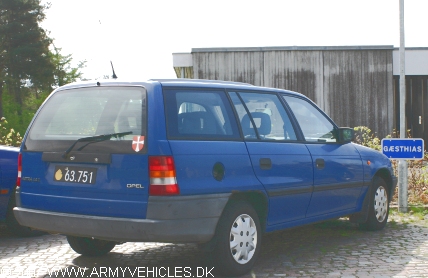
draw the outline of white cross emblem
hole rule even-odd
[[[144,148],[144,136],[134,136],[133,139],[132,143],[132,147],[136,153],[137,152],[138,152]]]

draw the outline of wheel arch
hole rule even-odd
[[[266,194],[262,191],[233,191],[224,207],[218,222],[217,223],[215,231],[215,235],[207,242],[199,244],[198,248],[206,252],[210,252],[214,249],[217,242],[216,234],[218,234],[219,226],[221,225],[221,221],[225,216],[228,207],[238,202],[246,202],[253,207],[258,216],[261,228],[261,235],[266,231],[268,208],[268,198]]]
[[[388,193],[388,202],[391,202],[392,197],[394,194],[394,182],[389,170],[386,168],[381,168],[374,174],[370,182],[365,196],[361,207],[361,211],[350,215],[350,221],[353,223],[362,223],[366,221],[368,216],[369,211],[370,199],[370,193],[372,189],[375,185],[376,178],[380,178],[386,182]]]
[[[389,200],[390,202],[395,192],[394,191],[393,179],[389,170],[385,168],[381,168],[375,173],[372,180],[372,185],[373,183],[375,178],[378,177],[383,179],[387,185],[388,187],[388,194]]]
[[[268,209],[268,200],[267,195],[260,191],[250,191],[248,192],[233,192],[229,199],[229,200],[226,206],[234,202],[241,201],[245,201],[249,203],[253,207],[257,213],[262,229],[261,233],[264,233],[266,229]]]

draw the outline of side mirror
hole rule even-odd
[[[352,128],[344,127],[340,127],[340,128],[336,130],[337,134],[337,141],[340,143],[347,143],[351,142],[354,138],[354,131]]]

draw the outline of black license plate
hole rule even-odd
[[[75,183],[86,184],[95,184],[96,180],[97,168],[84,167],[62,166],[56,166],[53,179],[56,181]]]

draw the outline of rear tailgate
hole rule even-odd
[[[138,86],[98,86],[94,87],[63,90],[53,93],[40,110],[26,137],[22,150],[22,165],[20,195],[20,207],[30,209],[75,214],[128,218],[146,218],[149,181],[147,147],[144,142],[147,137],[147,127],[146,90]]]

